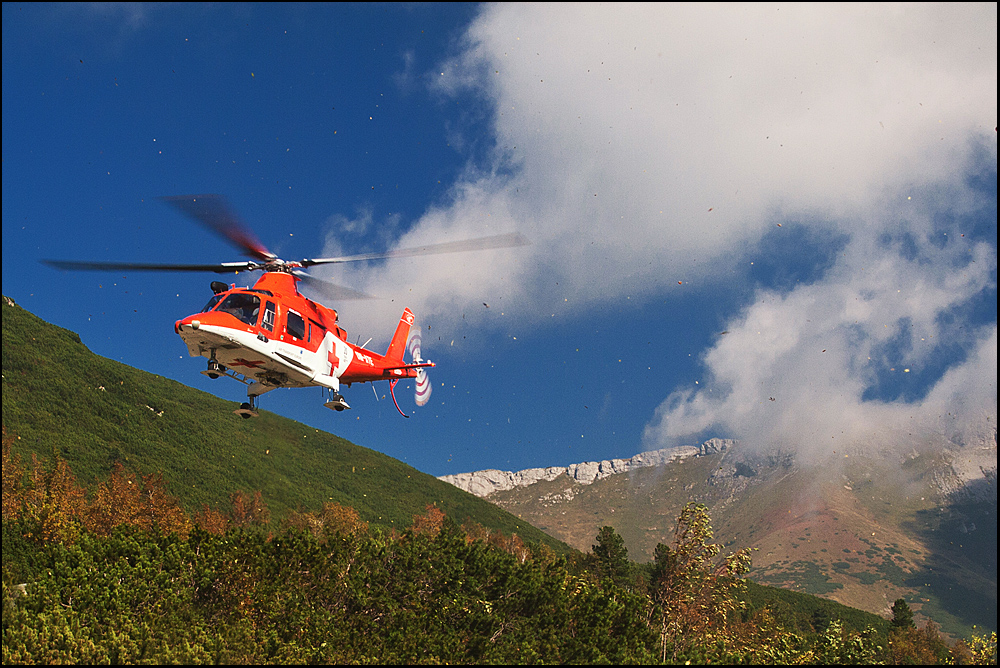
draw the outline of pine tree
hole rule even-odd
[[[627,582],[630,568],[628,558],[628,551],[622,537],[616,533],[612,526],[604,526],[599,531],[596,538],[597,544],[592,546],[592,551],[598,561],[598,571],[601,576],[609,578],[616,586],[623,587]]]
[[[904,599],[900,598],[896,600],[891,608],[893,615],[891,622],[892,627],[897,629],[914,628],[913,613]]]

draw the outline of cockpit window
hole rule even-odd
[[[209,301],[201,311],[202,312],[208,312],[214,309],[214,308],[223,298],[225,294],[215,294]]]
[[[233,293],[228,295],[217,310],[230,313],[248,325],[255,325],[257,320],[260,307],[260,298],[255,295],[243,293]]]

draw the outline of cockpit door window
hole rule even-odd
[[[276,316],[275,304],[271,301],[266,301],[265,304],[263,318],[261,324],[262,328],[273,333]]]

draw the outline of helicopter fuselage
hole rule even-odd
[[[250,385],[248,395],[255,396],[276,388],[318,386],[338,392],[340,385],[417,377],[418,370],[434,364],[416,360],[408,365],[402,360],[414,316],[409,309],[405,309],[386,354],[382,355],[347,342],[347,332],[339,326],[337,312],[300,294],[296,286],[297,278],[287,272],[265,272],[252,288],[239,288],[216,283],[217,292],[202,311],[175,322],[175,330],[184,341],[191,356],[209,358],[209,369],[203,372],[211,377],[227,375]]]

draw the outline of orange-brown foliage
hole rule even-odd
[[[891,659],[893,664],[928,665],[937,664],[947,657],[951,650],[939,634],[939,627],[932,621],[927,621],[922,628],[911,627],[892,630],[890,636],[889,647]],[[969,652],[964,645],[958,651],[959,656]]]
[[[187,536],[192,526],[192,522],[180,506],[177,498],[166,491],[166,483],[161,473],[142,475],[142,492],[144,505],[142,514],[148,519],[152,526],[156,527],[164,534],[176,533],[183,537]]]
[[[125,470],[121,462],[115,462],[108,480],[98,484],[93,493],[93,498],[84,521],[86,528],[95,534],[105,536],[110,534],[115,527],[125,525],[136,526],[143,529],[150,529],[151,525],[142,514],[142,492],[135,474]]]
[[[54,541],[70,543],[74,542],[79,533],[78,520],[87,507],[85,490],[79,486],[68,464],[58,456],[52,469],[48,470],[43,462],[33,455],[30,487],[23,492],[23,514],[29,521],[28,533],[30,538],[47,542]]]
[[[440,531],[443,525],[445,517],[445,513],[432,504],[428,504],[425,509],[426,515],[415,515],[413,520],[412,531],[416,534],[426,534],[432,536],[436,536]]]
[[[325,504],[319,513],[300,511],[293,511],[286,522],[287,526],[302,530],[307,530],[317,537],[360,535],[367,533],[368,523],[360,520],[359,515],[355,509],[336,503],[330,502]]]
[[[204,504],[201,511],[195,513],[193,520],[194,523],[210,533],[217,535],[223,535],[229,527],[229,520],[226,515],[215,508],[211,508],[206,504]]]
[[[191,521],[179,505],[177,498],[166,491],[166,483],[160,473],[137,476],[127,471],[120,462],[116,462],[108,479],[95,488],[91,502],[83,515],[84,526],[90,531],[98,535],[109,535],[116,527],[126,525],[150,531],[155,529],[164,534],[176,533],[185,538],[191,529]]]
[[[466,541],[469,543],[479,540],[486,542],[490,537],[492,530],[476,522],[468,520],[462,525],[462,529],[466,536]]]
[[[230,519],[232,525],[238,527],[267,524],[270,520],[270,511],[263,499],[260,490],[256,491],[252,494],[238,490],[229,497],[232,505]]]
[[[167,492],[166,483],[160,473],[139,476],[126,470],[120,462],[115,464],[107,480],[96,485],[88,502],[86,489],[79,485],[67,461],[57,456],[50,469],[46,461],[32,454],[32,465],[27,484],[19,457],[10,451],[14,438],[3,428],[3,520],[13,520],[23,517],[26,521],[26,535],[35,540],[73,543],[82,528],[98,535],[108,535],[116,527],[124,525],[167,533],[177,533],[186,538],[192,522],[180,506],[177,498]]]
[[[531,552],[520,537],[515,534],[507,538],[501,531],[492,532],[486,542],[498,550],[508,553],[517,558],[519,562],[524,563],[531,556]]]

